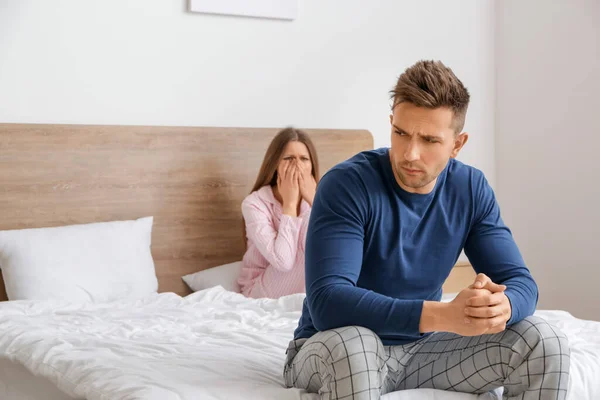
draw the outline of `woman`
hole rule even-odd
[[[255,184],[249,196],[245,198],[242,204],[242,210],[245,226],[247,249],[242,261],[242,267],[238,281],[242,293],[248,297],[259,298],[265,297],[274,298],[290,294],[304,292],[304,249],[309,218],[318,180],[318,161],[314,145],[306,133],[295,128],[286,128],[278,133],[272,141],[267,150]]]

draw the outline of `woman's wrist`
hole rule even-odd
[[[283,214],[294,217],[297,217],[297,208],[295,205],[291,206],[286,204],[284,204],[282,208],[283,210]]]

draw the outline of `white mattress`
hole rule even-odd
[[[181,298],[173,294],[162,294],[135,301],[131,300],[99,305],[58,302],[10,302],[0,305],[0,357],[5,359],[0,368],[10,374],[0,373],[0,396],[3,388],[11,388],[13,394],[22,389],[20,397],[1,397],[5,399],[40,399],[63,400],[72,398],[103,399],[185,400],[190,399],[279,399],[303,399],[316,400],[319,396],[294,389],[284,389],[281,375],[285,349],[299,318],[303,295],[295,295],[276,300],[252,300],[216,287]],[[570,400],[600,399],[600,322],[581,321],[564,312],[539,311],[539,315],[559,326],[569,336],[572,349],[572,372]],[[387,394],[382,400],[485,400],[497,398],[491,394],[479,396],[431,390],[411,390]],[[61,390],[51,391],[52,386]]]

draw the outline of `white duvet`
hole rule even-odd
[[[122,400],[253,399],[317,399],[318,396],[294,389],[284,389],[281,375],[285,349],[300,316],[303,295],[288,296],[278,300],[253,300],[217,287],[182,298],[174,294],[162,294],[136,301],[130,300],[105,304],[71,304],[63,302],[32,302],[28,301],[0,303],[0,356],[23,365],[35,375],[46,377],[63,391],[74,398]],[[538,312],[569,334],[572,350],[572,374],[570,400],[600,399],[600,323],[579,320],[564,312]],[[382,400],[479,400],[496,398],[491,394],[479,396],[429,390],[412,390],[387,394]]]

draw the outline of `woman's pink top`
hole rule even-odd
[[[242,293],[248,297],[259,298],[265,297],[276,298],[289,294],[305,292],[305,279],[304,268],[306,235],[310,213],[310,205],[303,200],[301,204],[300,214],[297,218],[283,214],[282,206],[275,197],[271,186],[267,185],[247,196],[242,203],[242,213],[245,221],[247,241],[247,250],[242,261],[242,268],[238,281]]]

